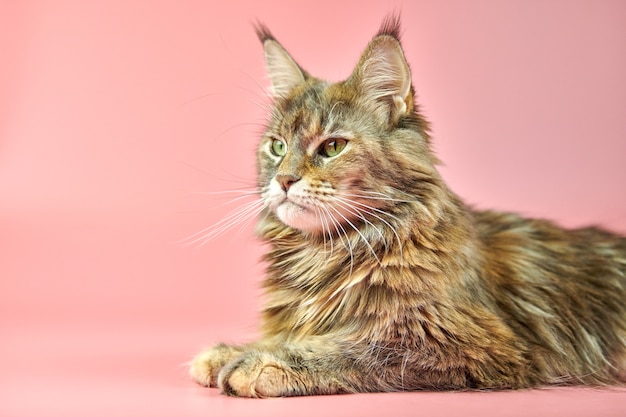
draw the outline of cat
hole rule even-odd
[[[526,219],[510,213],[472,210],[446,186],[436,168],[439,162],[431,150],[428,124],[416,105],[410,70],[400,42],[400,17],[394,14],[385,18],[378,33],[368,44],[351,75],[344,82],[330,83],[314,77],[302,69],[262,23],[257,26],[273,91],[273,105],[269,122],[258,148],[258,188],[263,206],[256,232],[268,246],[264,287],[267,298],[262,317],[262,337],[257,341],[239,346],[220,344],[199,354],[191,363],[190,374],[195,381],[233,396],[263,397],[418,390],[467,390],[532,388],[547,385],[617,385],[626,381],[626,238],[595,227],[567,230],[545,220]]]

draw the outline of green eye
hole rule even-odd
[[[286,152],[286,146],[284,142],[280,140],[276,139],[275,138],[272,142],[271,146],[271,150],[274,155],[279,156],[284,156]]]
[[[319,152],[322,156],[329,157],[335,157],[344,150],[348,142],[346,139],[338,138],[332,138],[334,139],[329,139],[324,142],[321,146]]]

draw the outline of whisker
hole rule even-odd
[[[228,204],[235,203],[241,200],[246,199],[252,196],[256,196],[256,194],[252,194],[248,195],[244,195],[233,198],[228,201],[217,206],[214,207],[220,207],[224,206]]]
[[[271,105],[266,103],[262,103],[252,99],[248,99],[248,101],[252,103],[256,106],[261,110],[266,113],[268,113],[272,111],[272,109]],[[251,91],[246,89],[245,89],[247,91]],[[261,123],[258,124],[262,125]]]
[[[185,161],[180,160],[177,162],[188,167],[204,175],[210,176],[211,175],[209,172],[198,167]]]
[[[202,191],[192,192],[193,194],[214,195],[234,194],[257,195],[261,194],[261,191],[256,190],[242,189],[229,189],[231,190],[213,191]]]
[[[385,247],[387,250],[388,245],[385,237],[381,229],[372,222],[367,219],[363,213],[372,215],[369,211],[360,209],[351,205],[353,202],[347,200],[334,197],[335,202],[350,213],[356,216],[364,222],[372,227],[378,234],[383,241]]]
[[[220,207],[253,197],[256,197],[262,194],[263,191],[246,189],[229,189],[231,190],[213,191],[204,191],[190,192],[189,194],[197,195],[216,196],[226,196],[230,194],[239,194],[238,196],[229,198],[227,201],[213,207]]]
[[[261,96],[259,97],[268,98],[272,98],[273,96],[269,90],[265,87],[255,78],[247,72],[242,70],[241,72],[245,75],[262,91],[265,96],[265,97]],[[258,93],[255,93],[251,90],[249,91],[256,95]]]
[[[223,234],[230,229],[245,221],[249,217],[250,217],[256,213],[254,206],[232,215],[209,227],[186,239],[185,247],[197,244],[201,246],[213,239]]]
[[[349,251],[350,257],[350,267],[349,276],[351,276],[353,271],[354,258],[352,246],[348,235],[346,230],[341,224],[333,215],[326,206],[319,206],[325,211],[332,223],[337,233],[337,234],[345,248]],[[340,230],[340,228],[345,236],[345,243]]]
[[[187,106],[188,105],[192,103],[209,97],[215,96],[218,94],[212,93],[205,93],[207,94],[200,95],[192,98],[188,100],[181,103],[180,106],[181,107]]]
[[[211,240],[223,234],[234,227],[241,225],[246,226],[250,222],[252,218],[259,214],[266,204],[261,200],[254,200],[243,205],[235,209],[229,213],[222,219],[216,223],[193,234],[180,242],[186,247],[194,245],[202,246]]]
[[[381,262],[372,246],[371,245],[366,238],[358,228],[346,217],[338,210],[335,207],[331,206],[329,207],[334,210],[339,216],[354,229],[372,253],[375,258],[379,264],[380,266]]]
[[[247,123],[239,123],[225,129],[210,140],[215,141],[216,141],[221,138],[229,132],[235,129],[246,126],[255,126],[259,127],[259,126],[263,127],[263,125],[259,123],[245,122]]]
[[[316,215],[320,220],[320,222],[322,226],[322,233],[324,249],[324,254],[328,255],[326,233],[326,226],[327,228],[326,220],[323,215],[322,211],[320,209],[317,205],[313,205]],[[332,245],[331,247],[331,252],[332,250]]]
[[[257,190],[252,191],[251,190],[230,190],[211,192],[191,192],[189,193],[195,195],[216,196],[220,196],[224,197],[230,194],[240,194],[235,197],[231,197],[225,202],[216,207],[224,206],[225,205],[238,202],[238,201],[252,197],[256,197],[262,194],[262,192]]]
[[[331,231],[329,219],[328,220],[327,215],[322,212],[324,216],[326,226],[331,248],[329,256],[331,258],[334,252],[335,243],[334,242],[332,230]]]
[[[419,200],[407,200],[399,199],[386,195],[382,193],[374,192],[362,191],[360,192],[371,193],[372,195],[342,193],[343,196],[349,197],[362,198],[364,199],[377,200],[404,203],[419,203]]]
[[[352,204],[358,205],[368,210],[368,214],[370,214],[382,221],[388,226],[393,229],[394,229],[390,224],[378,216],[374,216],[373,212],[379,213],[379,214],[387,216],[400,223],[402,221],[398,217],[392,214],[380,209],[355,200],[349,198],[345,198],[338,196],[334,196],[334,198],[339,199],[345,202]]]
[[[247,187],[252,189],[257,187],[257,183],[249,178],[229,174],[228,178],[224,178],[217,175],[216,173],[208,171],[183,160],[179,160],[178,163],[194,170],[201,174],[202,174],[213,179],[230,183],[241,184]]]
[[[236,232],[235,231],[234,237],[237,238],[242,234],[244,230],[248,228],[248,227],[255,219],[260,213],[263,208],[264,204],[255,209],[249,216],[248,214],[247,218],[242,218],[241,223],[240,221],[240,226]]]
[[[386,225],[393,233],[398,243],[400,252],[400,258],[402,262],[403,256],[403,247],[402,242],[395,228],[386,220],[380,216],[375,213],[388,216],[399,223],[401,222],[399,218],[391,214],[377,208],[368,205],[358,201],[353,200],[348,198],[344,198],[339,196],[334,196],[333,198],[348,204],[357,205],[364,208],[360,210],[360,211],[373,217],[377,219]]]

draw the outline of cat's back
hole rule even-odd
[[[585,275],[614,275],[624,281],[626,274],[626,237],[597,227],[589,227],[574,229],[563,228],[548,220],[524,218],[516,214],[490,211],[475,211],[473,215],[478,236],[488,262],[499,264],[511,261],[521,268],[527,266],[547,274],[554,274],[566,276]]]
[[[530,343],[534,363],[541,363],[554,374],[566,374],[559,370],[579,368],[579,375],[576,380],[592,384],[609,382],[612,373],[598,372],[599,364],[612,363],[623,370],[626,365],[626,238],[596,227],[567,230],[545,220],[526,219],[514,214],[484,211],[473,213],[479,242],[483,257],[482,276],[498,313],[517,334]]]

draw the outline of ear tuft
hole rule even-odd
[[[274,97],[282,97],[287,95],[289,91],[306,80],[306,74],[289,54],[273,36],[266,26],[258,22],[255,26],[257,35],[263,44],[267,70],[270,78]]]
[[[266,25],[258,21],[254,24],[255,31],[259,40],[263,43],[267,40],[275,40],[274,36],[272,34]]]
[[[385,35],[390,36],[394,38],[399,41],[401,40],[401,33],[400,35],[401,27],[401,22],[399,14],[388,14],[384,19],[378,32],[376,36],[381,36]]]
[[[388,113],[392,119],[397,119],[400,115],[404,114],[411,108],[412,92],[410,70],[398,38],[399,34],[399,22],[395,16],[384,22],[378,35],[369,43],[351,77],[356,82],[365,98],[377,106],[384,105],[388,106]]]

